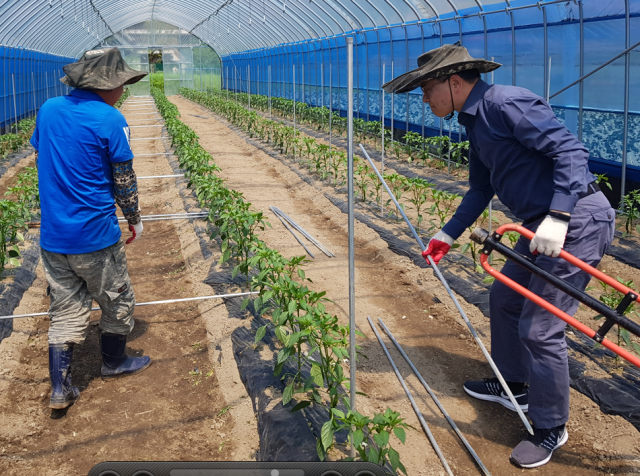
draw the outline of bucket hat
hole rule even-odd
[[[59,80],[66,85],[74,88],[85,89],[112,90],[124,84],[132,84],[141,80],[148,72],[131,69],[122,57],[120,51],[116,48],[101,48],[85,52],[78,62],[63,66],[63,70],[67,75]]]
[[[452,45],[445,45],[422,54],[418,58],[418,68],[403,74],[386,83],[382,87],[387,93],[405,93],[419,87],[421,83],[427,80],[450,75],[472,69],[478,69],[480,73],[487,73],[499,68],[501,64],[481,59],[473,58],[466,48],[457,43]]]

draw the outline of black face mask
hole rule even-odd
[[[450,78],[447,79],[447,80],[449,84],[450,94],[452,106],[452,110],[451,113],[444,117],[445,120],[450,121],[451,121],[454,116],[455,112],[454,105],[453,97],[450,82]]]

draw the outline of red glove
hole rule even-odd
[[[140,237],[143,231],[143,225],[141,220],[138,224],[134,225],[129,224],[129,229],[132,233],[132,238],[131,236],[128,240],[127,238],[126,244],[130,244],[131,243]]]
[[[437,265],[442,258],[447,254],[453,244],[454,239],[440,230],[429,242],[426,250],[421,254],[430,265],[427,259],[430,255],[436,265]]]

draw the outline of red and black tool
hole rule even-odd
[[[624,297],[616,309],[612,309],[600,301],[537,266],[533,261],[499,242],[506,231],[514,231],[531,240],[535,234],[524,227],[513,224],[501,225],[492,235],[482,228],[476,228],[470,238],[477,243],[484,245],[480,260],[482,266],[488,274],[566,322],[573,327],[636,366],[640,367],[640,358],[623,349],[604,337],[615,324],[640,337],[640,325],[624,316],[625,310],[635,301],[640,302],[638,293],[582,261],[565,251],[561,251],[559,257],[579,268],[622,293]],[[536,275],[605,317],[605,323],[596,331],[590,328],[493,268],[488,262],[489,255],[494,250]]]

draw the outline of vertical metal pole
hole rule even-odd
[[[237,97],[237,78],[238,80],[237,73],[237,68],[234,64],[234,89],[236,106],[238,102]]]
[[[355,276],[354,253],[355,248],[354,241],[354,196],[353,173],[353,38],[349,36],[346,40],[347,47],[348,89],[347,124],[348,140],[348,237],[349,259],[349,303],[350,355],[350,411],[356,411],[356,353],[355,334],[356,330],[355,315]],[[353,443],[353,431],[352,429],[350,453],[353,458],[356,454],[356,449]]]
[[[510,12],[511,23],[512,41],[512,85],[515,86],[516,84],[516,41],[515,32],[516,34],[514,16],[513,12]]]
[[[228,71],[229,67],[227,65],[226,70],[226,96],[227,96],[226,100],[229,101],[229,82]]]
[[[302,102],[305,103],[306,101],[306,91],[305,84],[304,65],[304,61],[301,66],[302,70],[301,71],[301,84],[302,98]]]
[[[296,136],[296,90],[295,85],[296,87],[295,70],[295,64],[293,64],[293,68],[292,69],[293,73],[292,80],[293,105],[293,120],[294,136],[294,140]],[[294,161],[295,159],[296,154],[295,147],[295,143],[294,145]]]
[[[45,71],[45,85],[46,95],[47,101],[49,98],[49,92],[48,77],[48,73],[49,72]]]
[[[549,72],[549,67],[548,38],[547,15],[546,9],[543,5],[542,9],[543,17],[543,66],[545,82],[543,88],[544,92],[544,96],[549,103],[550,90],[550,86],[546,79],[550,77]]]
[[[625,57],[624,98],[623,136],[622,162],[621,181],[621,190],[620,209],[624,210],[624,198],[626,190],[627,149],[628,147],[628,123],[629,103],[630,99],[629,95],[630,73],[630,52],[626,52]],[[630,48],[630,9],[629,0],[625,0],[625,49]]]
[[[270,119],[272,118],[271,105],[271,65],[268,65],[268,91],[269,109],[269,113]]]
[[[385,96],[384,98],[385,93],[384,89],[381,89],[382,93],[381,119],[381,174],[384,178],[384,163],[385,141]],[[385,82],[385,73],[386,65],[387,64],[383,63],[382,68],[382,84],[386,83]],[[383,213],[383,201],[381,195],[380,210],[381,216]]]
[[[579,77],[584,77],[584,27],[583,6],[583,2],[579,0],[580,28],[580,42],[579,73]],[[580,141],[582,141],[583,127],[583,115],[584,93],[584,81],[579,82],[579,96],[578,137]]]
[[[391,142],[393,148],[394,139],[395,137],[394,124],[394,118],[395,106],[394,102],[395,94],[391,94],[391,113],[390,122],[391,138]],[[391,76],[393,79],[394,75],[394,63],[392,60],[391,65]]]
[[[247,82],[248,88],[247,86],[248,94],[248,108],[250,111],[251,107],[251,84],[250,69],[250,65],[247,65]]]
[[[320,66],[321,72],[320,77],[321,75],[321,107],[324,107],[324,82],[323,67],[323,63],[321,63]]]
[[[13,88],[14,108],[14,112],[15,124],[16,134],[18,134],[18,119],[17,106],[16,97],[15,84],[14,75],[12,72],[12,84]]]
[[[552,58],[550,55],[548,59],[547,73],[548,75],[546,99],[548,103],[550,101],[550,97],[551,77],[551,70]]]
[[[329,90],[329,107],[330,111],[329,120],[329,151],[330,163],[331,165],[331,160],[332,138],[332,106],[333,102],[332,89],[332,64],[330,61],[330,67]]]
[[[34,116],[35,116],[37,111],[36,98],[36,94],[34,77],[34,73],[32,70],[31,75],[31,79],[33,100],[34,112]]]

